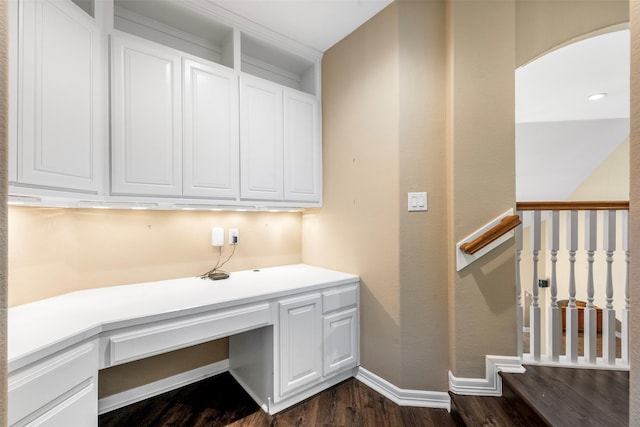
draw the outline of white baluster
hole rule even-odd
[[[551,260],[550,307],[548,311],[548,327],[549,349],[550,354],[553,361],[558,361],[561,350],[562,342],[561,317],[560,319],[561,312],[557,302],[557,276],[556,272],[557,262],[557,255],[559,248],[560,223],[559,218],[559,211],[552,211],[548,225],[548,243],[551,255]]]
[[[517,354],[522,360],[523,350],[523,338],[524,316],[522,301],[521,270],[521,258],[523,247],[523,226],[521,225],[515,228],[516,254],[516,307],[517,329]],[[522,213],[519,214],[522,218]]]
[[[629,211],[622,211],[622,246],[625,253],[626,272],[625,277],[625,305],[622,313],[621,328],[621,333],[622,349],[621,356],[623,363],[628,364],[629,362],[629,336],[630,314],[630,309],[629,305],[630,301],[629,292],[629,261],[630,257],[629,234]]]
[[[613,254],[616,244],[616,211],[610,210],[605,212],[604,219],[604,236],[603,240],[604,246],[603,248],[606,252],[607,271],[606,282],[606,305],[603,311],[603,358],[605,363],[610,364],[615,364],[616,352],[616,324],[615,311],[613,307],[613,289],[612,270]]]
[[[539,253],[541,246],[541,210],[532,211],[531,236],[531,245],[533,257],[532,302],[530,309],[530,352],[532,359],[539,362],[541,353],[541,321],[540,316],[541,311],[539,305],[538,274],[538,267]]]
[[[568,359],[573,362],[577,362],[578,348],[578,316],[576,306],[575,260],[575,256],[578,246],[578,212],[574,210],[568,212],[567,221],[567,245],[569,253],[569,303],[566,309],[566,354]]]
[[[587,283],[587,306],[584,310],[584,355],[587,363],[596,363],[597,353],[597,315],[594,304],[594,282],[593,273],[594,253],[597,249],[597,211],[594,210],[585,212],[585,249],[587,252],[588,272]]]

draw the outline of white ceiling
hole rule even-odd
[[[536,201],[567,200],[580,185],[629,135],[629,83],[630,69],[629,30],[624,30],[606,34],[581,41],[553,51],[516,71],[516,196],[518,201]],[[604,92],[609,95],[598,101],[588,101],[588,95]]]
[[[325,51],[341,40],[392,2],[392,0],[209,0],[225,9],[321,52]]]
[[[628,30],[622,30],[586,39],[566,46],[551,52],[516,70],[516,123],[533,122],[604,119],[613,118],[629,118],[630,38]],[[602,92],[609,94],[604,99],[597,101],[588,101],[587,96]]]

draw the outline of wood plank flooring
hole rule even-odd
[[[567,368],[525,365],[527,372],[523,374],[500,374],[503,379],[503,390],[508,387],[516,394],[544,420],[551,426],[571,427],[603,426],[612,427],[629,425],[629,371],[623,371]]]
[[[128,406],[99,416],[99,427],[158,427],[162,426],[207,427],[229,426],[236,427],[288,426],[323,427],[357,426],[366,427],[403,426],[420,427],[435,426],[440,427],[457,426],[447,410],[407,407],[399,406],[353,378],[337,385],[315,396],[273,416],[265,414],[229,374],[225,373],[199,382]]]

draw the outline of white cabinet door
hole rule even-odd
[[[183,194],[188,196],[235,199],[238,194],[239,157],[238,80],[233,70],[214,64],[205,64],[186,59],[183,63],[184,89],[184,139]]]
[[[311,386],[320,382],[322,378],[322,331],[321,296],[317,294],[281,301],[280,305],[280,396],[284,396],[293,391]]]
[[[270,82],[242,75],[241,82],[241,136],[241,195],[242,199],[265,200],[283,200],[283,110],[282,106],[283,94],[282,87]]]
[[[358,360],[358,347],[357,308],[348,310],[324,317],[323,333],[324,351],[324,356],[323,371],[325,376],[329,376],[342,370],[355,367]]]
[[[144,40],[126,36],[114,36],[112,40],[112,104],[112,194],[132,194],[177,196],[182,194],[182,176],[181,57],[177,52]]]
[[[27,184],[91,192],[97,192],[101,184],[102,132],[101,87],[100,38],[95,21],[69,0],[31,0],[19,2],[20,27],[19,32],[20,40],[18,90],[19,95],[18,139],[19,143],[18,164],[18,181]]]
[[[284,97],[284,200],[299,201],[321,201],[321,149],[319,125],[319,103],[316,97],[296,91],[285,89]]]

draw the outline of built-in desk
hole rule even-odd
[[[8,343],[9,393],[9,425],[97,426],[97,370],[223,337],[229,336],[229,368],[231,373],[266,412],[275,413],[353,375],[359,363],[358,290],[359,280],[357,276],[304,265],[233,272],[229,279],[218,281],[187,278],[79,291],[27,304],[9,309]]]

